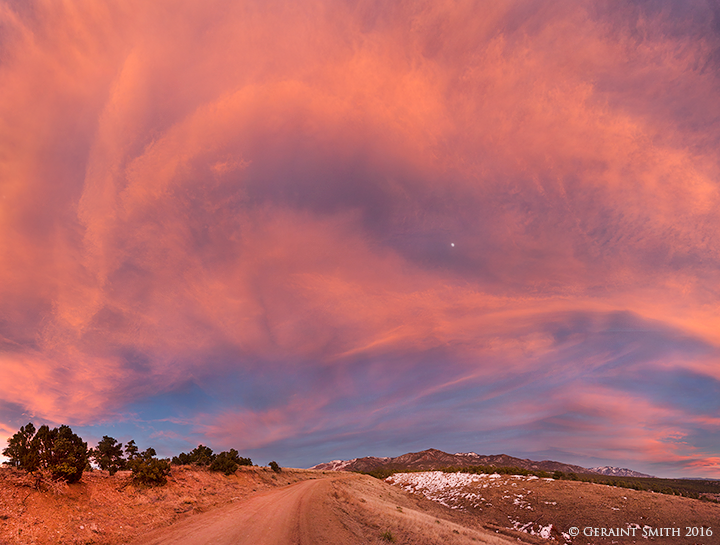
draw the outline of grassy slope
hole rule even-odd
[[[720,480],[677,479],[625,477],[608,476],[596,474],[576,474],[572,473],[536,471],[515,467],[472,466],[463,468],[453,467],[438,469],[445,472],[460,472],[474,474],[486,474],[497,473],[507,475],[533,475],[543,478],[551,477],[557,480],[566,480],[587,482],[637,490],[649,491],[698,499],[713,501],[714,497],[720,494]],[[421,471],[394,466],[379,468],[373,471],[361,472],[380,479],[384,479],[396,473]]]
[[[71,485],[41,483],[40,489],[36,489],[34,479],[28,478],[22,471],[0,468],[0,544],[19,543],[55,544],[59,543],[82,544],[109,544],[124,543],[152,528],[170,524],[181,518],[221,506],[245,497],[254,492],[310,478],[316,478],[316,473],[303,470],[287,470],[277,475],[267,468],[244,467],[231,476],[183,467],[174,467],[166,487],[142,488],[132,485],[130,472],[120,472],[113,476],[102,471],[86,472],[79,483]]]
[[[711,539],[664,538],[645,540],[639,531],[636,539],[600,539],[581,535],[569,541],[575,545],[651,542],[695,545],[720,543],[720,504],[679,496],[634,490],[582,481],[542,479],[532,476],[496,475],[478,475],[472,483],[469,479],[459,479],[469,483],[452,486],[433,487],[429,482],[443,479],[428,479],[414,471],[405,477],[397,474],[390,480],[402,487],[472,515],[487,529],[497,529],[504,534],[508,527],[521,528],[536,534],[552,523],[551,536],[559,543],[567,542],[563,535],[572,527],[583,528],[626,528],[630,525],[647,526],[654,528],[678,528],[684,537],[686,527],[710,527],[715,533]]]

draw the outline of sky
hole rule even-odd
[[[234,448],[257,463],[304,467],[334,459],[395,455],[427,449],[557,460],[586,466],[615,465],[660,476],[720,477],[720,6],[709,1],[274,0],[0,0],[0,444],[26,423],[70,426],[92,446],[105,434],[171,456],[204,443],[217,451]]]

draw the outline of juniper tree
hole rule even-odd
[[[151,447],[133,458],[128,464],[133,473],[133,480],[141,484],[148,485],[162,485],[166,483],[171,470],[169,460],[156,458],[156,451]]]
[[[182,452],[178,455],[173,457],[171,463],[174,465],[189,465],[192,463],[190,454]]]
[[[125,454],[126,452],[128,462],[133,460],[137,455],[138,457],[139,449],[136,445],[134,440],[130,440],[125,447]]]
[[[240,465],[252,465],[250,458],[243,458],[239,456],[238,451],[234,449],[230,449],[230,451],[225,451],[218,454],[210,465],[209,469],[213,471],[222,471],[227,475],[234,473]]]
[[[198,464],[196,465],[206,466],[211,464],[215,457],[212,449],[201,444],[190,453],[191,463]]]
[[[88,462],[87,444],[66,425],[49,430],[48,437],[50,446],[50,450],[45,450],[44,455],[39,457],[41,466],[47,468],[55,479],[62,479],[70,483],[79,481]],[[48,427],[43,425],[38,432],[44,428]]]
[[[2,453],[10,458],[9,465],[32,472],[40,469],[49,471],[53,478],[65,480],[70,483],[79,481],[87,464],[88,458],[87,444],[66,425],[51,429],[45,424],[36,431],[31,422],[11,438],[8,446]]]
[[[216,455],[214,455],[212,449],[201,444],[189,453],[182,452],[178,455],[172,458],[172,464],[177,465],[188,465],[193,464],[201,466],[209,466],[215,459]]]
[[[118,443],[114,438],[108,436],[104,436],[98,444],[97,448],[92,450],[92,457],[102,470],[108,470],[111,476],[119,470],[126,468],[126,461],[123,457],[122,443]]]
[[[12,436],[8,442],[8,446],[2,452],[9,460],[3,464],[21,469],[32,470],[29,466],[31,465],[31,442],[36,430],[32,423],[28,423],[26,426],[22,426],[19,431]]]

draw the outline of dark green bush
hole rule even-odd
[[[207,466],[212,464],[216,456],[213,453],[212,449],[201,444],[188,454],[183,452],[172,458],[172,464],[177,465],[188,465],[193,464],[201,466]]]
[[[125,450],[127,457],[127,462],[131,461],[138,456],[139,449],[136,445],[134,440],[130,440],[126,445]]]
[[[138,484],[150,486],[164,485],[167,481],[167,476],[170,474],[171,468],[169,460],[156,458],[156,452],[153,448],[149,448],[132,459],[128,464],[133,474],[133,480]]]
[[[79,482],[88,460],[87,443],[83,442],[81,438],[72,432],[71,427],[64,425],[51,430],[45,425],[39,428],[32,442],[32,450],[36,453],[39,467],[48,469],[55,479],[61,479],[70,483]]]
[[[222,452],[218,454],[210,465],[209,469],[212,471],[222,471],[225,475],[229,475],[235,473],[239,466],[237,462],[226,452]]]
[[[182,451],[179,455],[173,457],[171,461],[172,465],[191,465],[191,458],[189,454]]]
[[[380,480],[384,480],[394,474],[401,471],[401,470],[390,468],[376,468],[376,469],[369,471],[360,472],[360,473],[372,476]]]
[[[8,447],[2,453],[10,459],[8,465],[32,472],[38,470],[48,470],[53,478],[64,480],[70,484],[79,481],[87,465],[88,459],[88,453],[87,444],[66,425],[51,429],[47,425],[43,425],[36,432],[33,424],[29,423],[13,436],[8,443]]]
[[[279,465],[275,461],[271,461],[269,464],[269,466],[273,471],[277,473],[281,472],[281,469]]]
[[[230,449],[230,451],[225,451],[218,454],[210,465],[209,469],[213,471],[221,471],[228,475],[233,473],[242,465],[252,465],[250,458],[242,458],[235,449]]]
[[[100,467],[100,469],[109,471],[110,475],[114,474],[119,470],[125,469],[127,463],[123,456],[122,443],[118,443],[114,438],[107,436],[103,436],[102,440],[98,444],[98,446],[90,451],[90,455]]]
[[[211,464],[215,457],[212,449],[201,444],[190,453],[191,463],[198,464],[196,465],[206,466]]]
[[[28,423],[26,426],[22,426],[19,431],[12,436],[8,441],[8,447],[3,450],[3,455],[10,459],[3,464],[13,467],[24,469],[31,471],[35,468],[31,467],[35,457],[31,455],[31,443],[36,430],[32,423]]]

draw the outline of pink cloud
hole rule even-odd
[[[676,369],[717,379],[718,313],[718,164],[717,101],[716,37],[689,6],[682,14],[627,7],[606,14],[594,1],[540,6],[513,1],[489,6],[460,1],[380,7],[373,2],[154,2],[67,5],[38,0],[30,9],[5,2],[0,9],[4,29],[0,100],[0,263],[0,359],[5,377],[0,398],[51,421],[116,418],[126,406],[189,381],[299,362],[308,373],[335,370],[336,391],[362,398],[357,361],[384,362],[392,376],[431,374],[445,364],[447,377],[398,387],[405,407],[533,372],[548,382],[546,390],[494,417],[508,425],[527,426],[568,413],[596,415],[598,445],[605,440],[607,456],[681,457],[692,450],[663,438],[690,436],[697,427],[717,435],[717,424],[704,408],[697,413],[580,380],[626,355],[667,374]],[[254,446],[320,430],[302,425],[299,415],[332,425],[325,411],[337,398],[329,395],[307,410],[302,399],[272,407],[229,406],[218,414],[241,415]],[[604,322],[564,335],[578,321],[621,312],[662,328],[678,350],[658,357],[645,340],[618,349]],[[551,381],[577,374],[583,399],[551,389]],[[585,424],[565,421],[569,445]],[[369,374],[368,384],[382,391],[388,378]],[[347,422],[360,427],[371,421],[346,413]],[[369,410],[382,412],[389,399],[382,396]],[[424,353],[442,353],[444,360],[422,361]],[[610,370],[621,379],[634,367]]]

